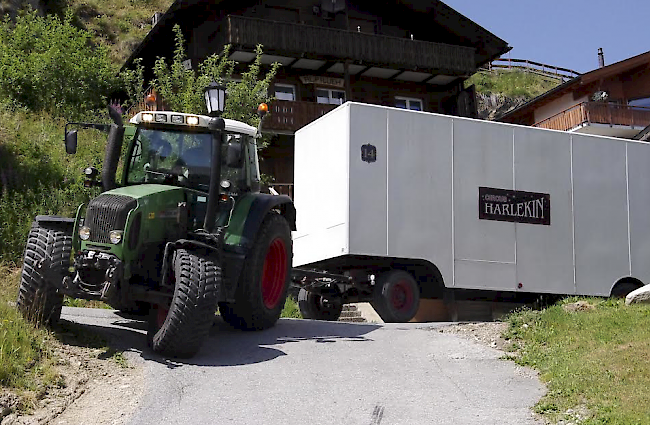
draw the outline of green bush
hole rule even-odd
[[[15,105],[26,107],[33,111],[47,111],[58,116],[65,116],[70,119],[77,119],[87,115],[89,111],[104,108],[107,103],[106,97],[118,83],[113,66],[110,62],[106,48],[93,46],[91,42],[91,34],[72,25],[72,14],[67,14],[64,21],[53,15],[42,17],[33,11],[19,16],[14,24],[8,17],[0,22],[0,98],[5,98]]]

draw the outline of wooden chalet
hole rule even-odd
[[[572,132],[627,138],[634,138],[650,125],[650,51],[640,55],[585,73],[555,88],[497,119],[498,121]]]
[[[293,180],[293,134],[299,129],[347,100],[471,117],[477,116],[474,89],[464,89],[464,81],[479,68],[510,50],[507,43],[440,1],[396,0],[381,2],[366,0],[211,0],[178,0],[165,13],[123,66],[129,67],[138,56],[150,68],[158,56],[171,57],[174,49],[173,25],[179,24],[188,43],[188,53],[192,68],[211,54],[221,52],[226,44],[231,44],[231,58],[243,64],[253,61],[255,45],[262,44],[264,49],[263,64],[279,62],[283,65],[276,77],[273,88],[276,99],[270,107],[271,114],[265,122],[264,131],[275,134],[271,144],[263,153],[262,172],[273,176],[288,191]]]

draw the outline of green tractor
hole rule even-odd
[[[79,207],[75,218],[37,216],[28,235],[17,305],[24,316],[37,323],[52,324],[60,318],[64,295],[74,298],[103,301],[120,311],[146,313],[148,317],[148,343],[154,351],[170,357],[190,357],[197,353],[208,334],[218,309],[224,321],[241,330],[261,330],[273,326],[279,318],[285,302],[291,278],[292,247],[291,230],[295,230],[295,209],[290,197],[261,194],[256,140],[261,129],[214,115],[208,116],[162,111],[137,113],[126,126],[117,112],[110,108],[112,125],[73,123],[67,125],[105,129],[109,133],[102,172],[90,167],[84,171],[87,186],[102,186],[102,193],[85,205]],[[77,132],[66,128],[66,152],[76,153]],[[123,172],[117,175],[120,159]]]

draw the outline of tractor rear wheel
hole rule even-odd
[[[416,281],[409,273],[401,270],[393,270],[379,276],[373,290],[373,298],[372,305],[384,322],[391,323],[402,323],[407,322],[413,318],[417,312],[419,307],[420,291]]]
[[[148,343],[154,351],[167,356],[182,358],[191,357],[196,354],[207,337],[214,320],[221,281],[221,270],[216,260],[209,256],[178,249],[174,255],[173,264],[173,277],[175,285],[173,297],[169,305],[155,305],[150,309],[149,316]]]
[[[64,225],[53,223],[41,224],[34,221],[29,233],[24,255],[24,262],[21,275],[21,281],[16,304],[19,310],[25,318],[35,323],[50,325],[56,323],[60,318],[63,301],[63,295],[57,291],[57,286],[62,280],[69,269],[72,245],[72,236],[71,229]]]
[[[290,282],[290,276],[292,257],[292,243],[290,229],[286,220],[280,214],[272,213],[267,215],[259,230],[254,245],[245,261],[235,296],[235,303],[219,303],[221,316],[227,323],[236,328],[244,330],[262,330],[272,327],[278,320],[284,307]]]
[[[331,297],[333,299],[329,299],[319,294],[307,291],[303,288],[301,288],[298,295],[298,304],[302,317],[306,319],[330,321],[337,321],[341,315],[343,304],[340,299],[340,295]]]

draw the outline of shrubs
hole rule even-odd
[[[117,84],[115,70],[108,57],[107,51],[104,47],[91,45],[91,34],[72,25],[72,15],[69,14],[62,20],[55,16],[38,16],[36,12],[27,12],[17,18],[15,24],[7,18],[0,22],[0,96],[17,106],[26,107],[33,111],[47,111],[58,116],[64,116],[70,119],[77,119],[94,110],[105,107],[107,103],[106,97]]]

